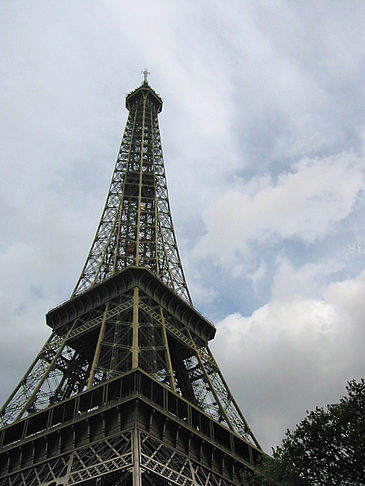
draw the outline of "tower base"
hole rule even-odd
[[[107,486],[126,485],[137,486],[148,485],[225,486],[242,484],[242,475],[260,463],[263,452],[148,375],[143,370],[137,369],[54,405],[2,429],[0,439],[0,486],[61,486],[81,484]]]

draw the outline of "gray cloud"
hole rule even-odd
[[[286,289],[285,296],[275,297],[247,318],[237,313],[228,316],[218,324],[218,335],[213,350],[233,384],[233,389],[243,407],[267,450],[283,436],[286,428],[295,426],[304,416],[304,411],[336,401],[344,392],[344,385],[349,379],[362,377],[365,362],[363,347],[364,336],[363,315],[364,310],[365,271],[356,278],[332,282],[315,298],[307,298],[295,295],[295,290],[290,297],[290,288]],[[313,274],[313,280],[307,279],[308,288],[316,278]],[[299,270],[297,277],[302,277]]]

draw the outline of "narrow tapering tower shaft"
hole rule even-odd
[[[127,96],[126,103],[129,114],[104,210],[92,246],[73,295],[80,294],[88,288],[103,281],[128,266],[146,267],[184,299],[191,304],[191,300],[185,279],[177,246],[170,210],[158,121],[158,114],[162,108],[162,99],[151,89],[146,80],[141,86]]]

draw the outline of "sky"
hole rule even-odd
[[[365,120],[365,2],[352,0],[293,1],[203,0],[170,1],[40,0],[33,2],[3,0],[0,4],[0,148],[0,227],[0,402],[4,402],[35,357],[49,334],[44,315],[52,308],[70,297],[86,258],[101,214],[126,120],[125,96],[142,82],[142,70],[148,67],[150,84],[164,101],[160,127],[174,224],[187,281],[196,308],[217,326],[217,335],[210,347],[245,417],[266,452],[281,442],[287,428],[293,429],[309,410],[340,400],[347,381],[364,375],[365,355],[365,179],[364,174]]]

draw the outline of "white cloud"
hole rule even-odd
[[[344,154],[337,156],[332,156],[321,159],[305,159],[293,165],[290,171],[281,173],[277,178],[268,175],[255,177],[248,181],[239,182],[231,189],[211,203],[204,215],[206,233],[195,248],[195,255],[199,257],[210,254],[224,261],[236,252],[245,253],[248,244],[257,241],[261,243],[283,239],[299,239],[307,243],[312,243],[316,240],[322,238],[333,229],[334,224],[339,222],[351,213],[361,191],[365,188],[363,168],[363,160],[351,155]]]
[[[306,298],[310,298],[318,296],[326,283],[332,278],[334,274],[343,269],[343,263],[332,259],[322,260],[318,263],[307,263],[299,267],[295,267],[289,260],[279,255],[276,262],[276,270],[273,278],[271,290],[272,298],[278,301],[284,301],[290,299],[299,297]]]
[[[267,276],[267,268],[264,261],[261,261],[260,263],[253,272],[249,273],[247,276],[252,282],[255,292],[257,292],[260,282],[262,282]],[[243,269],[239,267],[237,272],[238,276],[243,273]]]
[[[306,410],[338,400],[343,393],[346,380],[362,376],[365,364],[364,333],[363,317],[365,312],[365,270],[357,278],[332,283],[323,289],[321,298],[290,297],[273,300],[246,317],[238,313],[227,316],[218,326],[217,339],[212,347],[225,375],[229,375],[233,391],[257,436],[268,451],[288,427],[292,428],[305,416]]]

